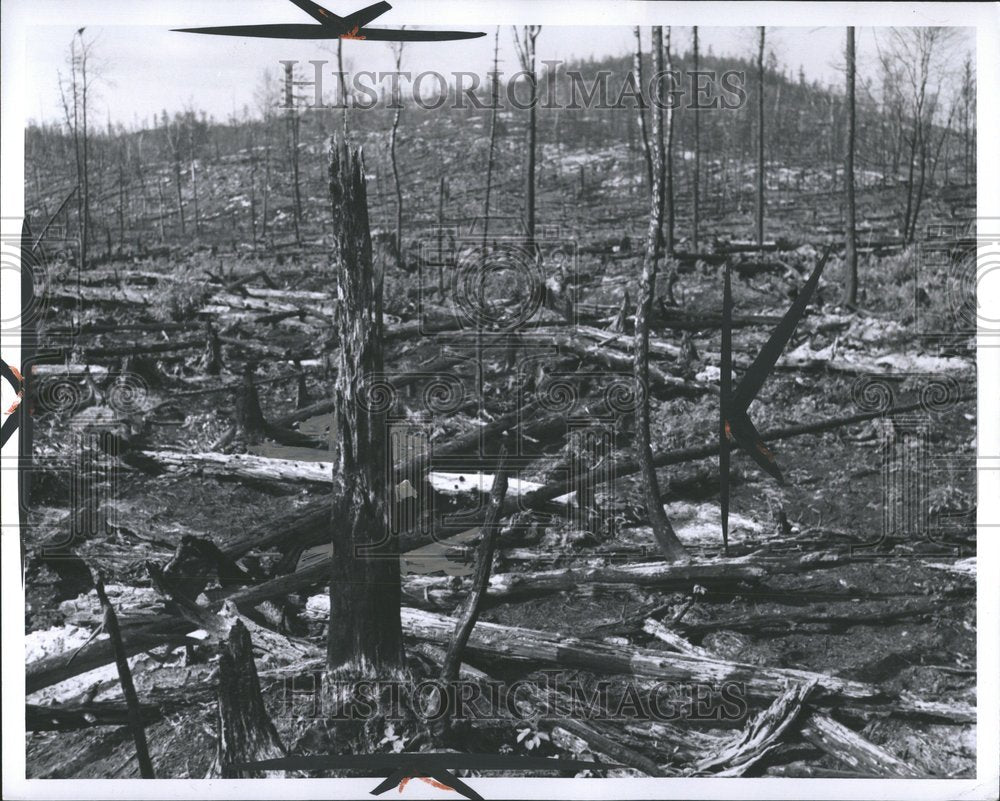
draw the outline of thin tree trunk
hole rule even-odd
[[[196,234],[200,236],[201,232],[198,195],[198,191],[195,160],[192,158],[190,165],[190,175],[192,187],[193,201],[193,209]]]
[[[268,232],[269,204],[271,180],[270,140],[265,143],[265,169],[264,184],[262,190],[262,211],[261,232],[262,238],[266,240]],[[266,129],[264,134],[268,135]]]
[[[671,99],[664,111],[664,126],[662,134],[665,142],[664,165],[665,178],[664,197],[665,232],[664,237],[665,254],[669,260],[674,251],[675,208],[674,197],[674,170],[673,165],[674,143],[674,112]],[[671,46],[672,27],[668,25],[665,29],[664,48],[664,68],[669,75],[673,70]],[[673,302],[672,285],[676,278],[671,268],[669,279],[670,285],[668,292],[671,302]]]
[[[127,705],[129,725],[134,740],[138,764],[141,777],[145,779],[155,779],[154,771],[148,748],[141,711],[116,614],[106,594],[103,579],[99,575],[95,582],[96,593],[103,610],[103,628],[108,635],[113,649],[122,691]]]
[[[91,195],[90,190],[89,159],[88,99],[89,83],[87,71],[87,65],[89,54],[89,46],[84,42],[81,32],[81,79],[82,101],[82,161],[83,183],[82,187],[83,203],[83,216],[82,251],[85,262],[88,251],[91,221],[90,214]]]
[[[182,192],[182,173],[179,154],[176,157],[174,166],[177,201],[180,225],[180,233],[183,238],[185,235],[185,219]]]
[[[438,287],[439,295],[443,302],[445,297],[444,256],[444,216],[445,200],[447,192],[447,185],[445,176],[441,175],[439,182],[437,220],[438,227],[437,246],[438,278]]]
[[[469,593],[459,614],[455,629],[455,635],[448,647],[442,671],[442,677],[445,682],[457,680],[465,646],[478,618],[481,602],[487,590],[499,526],[498,525],[508,486],[506,467],[506,449],[502,447],[499,457],[485,520],[481,529],[481,538],[476,553],[476,566]]]
[[[856,216],[854,170],[856,115],[855,83],[856,79],[855,33],[854,27],[848,27],[846,45],[846,85],[848,118],[844,176],[846,195],[845,248],[845,277],[846,281],[844,299],[845,303],[854,307],[857,302],[857,292],[858,276],[856,242]]]
[[[525,165],[524,179],[525,183],[525,230],[528,249],[535,249],[536,211],[536,157],[537,135],[537,85],[536,62],[536,41],[540,31],[540,26],[523,26],[520,39],[515,28],[514,38],[521,68],[528,81],[530,90],[529,113],[526,134]]]
[[[498,95],[498,85],[499,81],[498,66],[499,42],[499,25],[495,33],[493,71],[491,75],[491,120],[484,208],[483,241],[484,257],[488,242],[488,230],[490,219],[490,205],[495,158],[495,149],[497,129]]]
[[[764,66],[765,26],[759,26],[759,41],[757,65],[758,80],[757,148],[756,215],[756,237],[758,246],[762,246],[764,242],[765,164],[764,131]]]
[[[674,146],[674,112],[671,99],[664,112],[665,120],[662,135],[665,141],[664,166],[664,213],[665,217],[664,238],[667,277],[665,294],[667,302],[672,306],[677,306],[674,289],[678,279],[677,266],[673,258],[674,248],[675,215],[673,158]],[[671,46],[672,27],[667,25],[664,43],[665,69],[669,76],[673,70]]]
[[[694,112],[694,156],[692,218],[692,243],[691,248],[692,252],[697,253],[699,248],[700,198],[700,114],[697,108]],[[696,74],[699,69],[699,45],[698,26],[693,26],[693,69]]]
[[[642,95],[643,82],[641,36],[641,29],[638,25],[634,29],[636,44],[633,60],[633,69],[639,94],[639,100],[637,106],[637,113],[640,141],[646,169],[647,187],[652,187],[653,181],[653,168],[645,111],[645,105]]]
[[[654,534],[666,557],[674,562],[684,557],[684,551],[665,513],[652,458],[649,386],[649,324],[652,313],[657,265],[660,256],[665,194],[663,175],[664,157],[662,97],[652,101],[653,130],[651,140],[653,167],[653,180],[650,196],[650,217],[636,315],[634,370],[636,401],[636,449],[644,483],[647,511]],[[660,74],[662,70],[662,27],[654,26],[652,36],[653,74]]]

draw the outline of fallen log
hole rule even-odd
[[[151,460],[168,471],[185,470],[196,470],[203,475],[260,481],[271,481],[328,485],[332,482],[333,462],[287,460],[244,454],[227,454],[216,452],[190,453],[175,451],[138,451],[141,456]]]
[[[688,775],[702,776],[706,775],[719,778],[741,776],[751,767],[766,756],[777,747],[781,739],[792,726],[815,685],[810,683],[792,685],[779,695],[770,706],[748,721],[744,729],[731,738],[723,741],[714,752],[701,759],[687,771]]]
[[[643,624],[643,630],[652,635],[678,652],[693,656],[704,657],[710,657],[709,652],[704,649],[690,643],[680,635],[676,633],[660,622],[648,617]]]
[[[145,354],[162,354],[183,351],[203,347],[205,343],[203,338],[177,341],[154,342],[150,343],[136,342],[122,345],[89,347],[81,349],[81,354],[86,360],[104,358],[113,358],[125,356],[133,356]]]
[[[632,370],[633,360],[631,356],[615,348],[599,345],[587,346],[573,334],[552,331],[545,334],[546,343],[555,345],[563,352],[572,354],[583,360],[594,362],[618,372],[627,374]],[[702,393],[717,393],[718,389],[715,385],[674,376],[654,364],[650,364],[648,375],[651,388],[697,394]],[[617,335],[608,340],[616,339]]]
[[[893,693],[870,684],[804,670],[764,667],[718,659],[709,659],[632,647],[611,646],[605,643],[563,636],[557,633],[479,622],[471,634],[467,647],[469,653],[483,659],[503,659],[587,670],[597,673],[621,674],[664,681],[677,681],[717,685],[724,682],[741,682],[749,696],[771,699],[781,695],[789,682],[800,684],[816,683],[816,702],[847,701],[863,706],[874,705],[900,714],[933,717],[951,722],[975,722],[976,708],[960,702],[930,702],[905,692]],[[405,607],[400,611],[404,633],[409,638],[447,645],[454,631],[454,619],[434,613]]]
[[[792,425],[762,432],[761,439],[767,443],[809,434],[821,433],[842,427],[880,418],[887,418],[924,409],[923,401],[910,404],[895,406],[889,409],[865,412],[808,423]],[[573,491],[581,480],[591,486],[602,484],[610,478],[614,480],[639,472],[640,467],[637,460],[617,460],[609,467],[600,466],[594,469],[582,479],[557,481],[522,497],[518,502],[525,508],[534,508],[555,498]],[[653,457],[654,466],[659,468],[718,456],[718,442],[712,444],[656,453]],[[964,393],[955,399],[956,404],[975,400],[975,394]],[[734,452],[741,450],[735,442],[732,447]]]
[[[862,770],[868,775],[913,778],[921,775],[916,769],[847,728],[824,713],[815,711],[808,714],[802,727],[803,736],[821,749],[853,768]],[[670,646],[682,653],[690,653],[691,646],[681,637],[670,641]],[[707,652],[699,649],[704,654],[710,656]]]
[[[727,582],[756,582],[773,575],[804,572],[837,566],[853,560],[848,553],[826,552],[785,557],[744,557],[737,559],[717,559],[681,564],[663,561],[632,564],[561,568],[542,571],[495,574],[489,578],[488,595],[491,601],[509,601],[525,597],[572,590],[586,584],[606,584],[666,588],[689,588],[696,583]],[[446,576],[407,576],[404,580],[404,592],[410,596],[427,598],[442,606],[455,603],[463,594],[454,587],[454,578]]]
[[[827,715],[819,714],[811,714],[807,719],[802,729],[803,736],[822,750],[830,754],[850,767],[863,773],[868,776],[918,778],[926,775],[916,769]]]
[[[520,712],[527,717],[536,717],[557,731],[561,730],[574,739],[582,741],[594,755],[609,757],[612,765],[616,763],[633,768],[651,776],[663,776],[667,775],[653,760],[624,746],[614,732],[604,730],[600,724],[595,722],[583,722],[549,708],[549,700],[529,684],[523,683],[519,685],[519,693],[514,694],[514,702]],[[444,649],[428,643],[417,643],[413,650],[439,666],[444,666],[446,658]],[[465,681],[488,682],[491,678],[485,673],[462,662],[456,675]],[[611,766],[594,763],[595,771]],[[563,708],[567,708],[564,695],[559,700],[563,701]],[[509,709],[497,710],[509,714]]]
[[[31,694],[52,685],[110,663],[115,659],[110,640],[96,640],[81,648],[47,657],[27,664],[26,669],[26,694]],[[135,623],[126,623],[121,626],[121,637],[125,655],[130,656],[161,646],[176,646],[188,643],[197,643],[198,639],[189,639],[187,635],[194,627],[182,618],[168,615],[161,615],[155,620],[144,619]]]
[[[68,731],[103,726],[128,726],[130,722],[130,710],[127,704],[112,702],[91,703],[87,704],[50,705],[26,704],[25,731]],[[143,704],[139,706],[140,719],[146,725],[162,718],[161,706],[154,704]]]

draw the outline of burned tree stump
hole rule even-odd
[[[334,392],[335,409],[331,432],[334,461],[333,479],[335,504],[331,523],[333,552],[328,635],[328,669],[383,677],[403,667],[403,651],[400,618],[400,573],[397,539],[387,524],[387,434],[385,414],[391,405],[392,387],[383,380],[383,280],[373,264],[363,160],[359,151],[334,140],[331,150],[330,181],[334,237],[333,274],[338,300],[336,306],[337,376]]]
[[[234,420],[237,438],[241,439],[248,445],[259,444],[265,435],[267,427],[262,411],[254,379],[256,365],[249,363],[244,367],[243,382],[237,393],[234,412]]]
[[[265,708],[253,656],[251,637],[246,627],[238,620],[230,630],[228,639],[222,646],[219,665],[218,720],[218,748],[216,768],[221,778],[260,778],[285,775],[283,771],[264,771],[234,767],[246,763],[284,757],[287,753]]]
[[[206,322],[205,327],[205,333],[206,341],[200,366],[202,371],[208,375],[219,375],[222,367],[221,344],[218,334],[211,322]]]

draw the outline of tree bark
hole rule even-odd
[[[952,722],[973,722],[976,718],[976,707],[964,703],[928,701],[904,691],[894,693],[875,685],[805,670],[770,667],[627,646],[621,647],[600,642],[582,640],[547,631],[479,622],[471,634],[468,645],[469,653],[483,659],[502,659],[528,663],[536,668],[542,664],[606,674],[618,674],[663,681],[677,681],[716,684],[721,680],[743,682],[746,695],[770,700],[784,692],[790,681],[797,684],[816,683],[814,702],[869,706],[904,714],[932,717]],[[454,632],[454,620],[446,616],[410,608],[403,608],[403,625],[407,637],[446,645]]]
[[[228,638],[221,650],[219,664],[218,715],[218,768],[222,778],[263,778],[269,776],[283,776],[284,772],[251,770],[236,768],[235,764],[285,757],[287,753],[265,707],[255,664],[250,634],[242,622],[236,621],[230,630]]]
[[[699,246],[700,200],[700,112],[695,108],[694,113],[694,164],[692,186],[692,241],[691,248],[692,252],[698,252]],[[693,26],[693,69],[696,75],[699,68],[699,43],[698,26]]]
[[[856,216],[854,170],[856,115],[855,84],[856,80],[855,27],[848,27],[846,46],[846,87],[848,112],[847,141],[845,160],[846,241],[845,246],[845,282],[844,301],[851,306],[855,306],[857,302],[858,271],[856,245]]]
[[[377,275],[372,257],[364,169],[360,151],[334,142],[331,155],[330,186],[335,231],[334,276],[337,289],[336,330],[340,346],[337,357],[336,406],[331,432],[334,455],[334,511],[331,523],[334,558],[330,589],[331,611],[328,633],[328,668],[384,676],[403,667],[403,652],[399,618],[400,576],[397,541],[387,525],[386,493],[387,431],[378,382],[383,371],[382,275]]]
[[[646,169],[647,187],[652,187],[653,179],[653,166],[646,120],[645,104],[642,94],[643,82],[641,38],[641,29],[638,25],[634,29],[636,44],[633,60],[633,69],[639,95],[637,107],[638,126],[642,151]]]
[[[536,226],[535,213],[537,122],[537,85],[536,62],[536,41],[541,29],[540,26],[523,26],[520,39],[515,28],[514,38],[521,68],[527,79],[530,87],[529,114],[526,132],[525,165],[525,231],[528,249],[532,250],[535,246],[535,230]]]
[[[758,82],[757,139],[756,212],[756,238],[759,248],[764,242],[765,165],[764,132],[764,66],[765,26],[760,26],[757,64]]]
[[[661,234],[665,197],[663,174],[664,157],[662,97],[652,99],[653,107],[652,143],[653,179],[650,196],[650,217],[636,313],[635,351],[633,365],[636,401],[635,419],[636,427],[636,450],[644,482],[647,512],[657,540],[666,557],[671,560],[682,559],[684,551],[664,511],[653,460],[651,446],[649,358],[649,325],[653,307],[657,266],[661,253]],[[653,73],[658,76],[662,71],[662,27],[654,26],[652,36]]]

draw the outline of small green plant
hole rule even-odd
[[[548,742],[551,738],[547,733],[536,730],[530,727],[527,727],[519,729],[516,741],[523,746],[526,750],[531,751],[538,747],[544,742]]]

